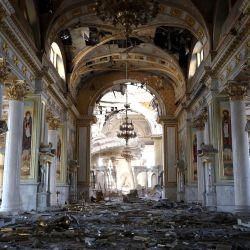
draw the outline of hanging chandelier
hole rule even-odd
[[[103,21],[111,22],[114,26],[121,25],[125,30],[126,35],[132,32],[132,29],[140,25],[145,25],[154,18],[155,18],[159,11],[159,3],[155,0],[150,1],[148,0],[97,0],[96,9],[97,16]]]
[[[131,151],[128,147],[126,147],[122,150],[121,155],[127,162],[131,161],[134,157]]]
[[[126,87],[126,102],[124,106],[125,108],[125,119],[122,123],[119,128],[120,131],[117,133],[117,137],[120,138],[125,139],[126,143],[126,147],[128,144],[129,139],[135,138],[137,135],[137,134],[134,130],[134,126],[131,119],[131,121],[129,121],[128,116],[128,110],[130,107],[130,105],[128,103],[128,98],[127,89],[127,85]]]

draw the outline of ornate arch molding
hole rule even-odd
[[[197,9],[193,7],[192,11],[185,6],[178,6],[175,4],[162,2],[160,6],[160,12],[159,17],[152,23],[154,26],[163,25],[172,25],[180,27],[185,27],[196,36],[198,40],[205,44],[210,41],[208,28],[206,27],[205,22],[200,13]],[[45,47],[48,49],[49,46],[54,40],[57,35],[61,30],[78,21],[80,17],[84,17],[86,25],[94,24],[111,30],[118,31],[118,29],[114,29],[114,27],[108,25],[104,26],[102,22],[95,17],[95,4],[80,4],[78,5],[73,5],[73,8],[66,8],[61,10],[57,12],[55,17],[52,21],[49,27],[46,35],[46,39],[47,43]],[[196,12],[196,16],[192,13]],[[136,30],[137,32],[140,28]]]
[[[147,66],[140,67],[137,71],[149,71],[160,72],[165,74],[172,79],[172,85],[175,91],[176,99],[180,99],[185,92],[185,78],[181,69],[175,59],[171,56],[166,54],[165,58],[160,58],[157,56],[148,55],[137,53],[128,53],[128,61],[133,62],[138,62],[146,64]],[[76,92],[78,81],[81,75],[95,71],[101,71],[109,69],[104,65],[111,61],[114,62],[121,62],[123,61],[122,57],[122,53],[114,53],[116,54],[111,54],[100,57],[93,58],[93,59],[82,63],[82,65],[79,65],[77,69],[74,70],[71,76],[70,81],[70,88],[71,92],[76,94]],[[119,67],[116,71],[122,71]]]
[[[137,77],[134,77],[126,80],[124,79],[117,80],[111,81],[106,84],[105,84],[99,89],[94,94],[91,98],[89,102],[88,109],[88,115],[93,115],[94,108],[96,101],[102,97],[105,94],[111,90],[114,86],[125,82],[126,81],[137,82],[139,83],[143,81],[144,80],[142,75],[138,75]],[[164,96],[161,95],[157,89],[157,85],[156,81],[153,80],[155,79],[149,79],[147,86],[147,89],[153,94],[154,94],[159,104],[160,108],[161,116],[166,116],[167,112],[166,106],[164,103]]]

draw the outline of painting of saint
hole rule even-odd
[[[232,177],[233,175],[233,170],[232,151],[232,143],[231,124],[230,110],[229,103],[227,108],[226,104],[226,102],[221,108],[221,127],[223,154],[223,165],[224,163],[223,171],[223,175],[227,177]]]
[[[22,156],[21,175],[24,176],[28,176],[30,175],[31,161],[31,155],[33,128],[33,116],[32,118],[33,113],[33,109],[32,102],[27,102],[25,106],[23,122],[23,130],[22,149]]]

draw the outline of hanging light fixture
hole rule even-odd
[[[125,108],[125,119],[120,126],[119,130],[121,130],[117,133],[117,137],[120,138],[125,139],[126,143],[126,146],[128,146],[128,143],[129,139],[135,138],[137,135],[137,134],[134,130],[134,126],[131,119],[131,121],[129,121],[128,116],[128,110],[130,107],[130,105],[128,103],[128,96],[127,85],[126,87],[126,102],[124,106]]]
[[[159,5],[158,1],[154,0],[148,1],[150,0],[104,0],[97,0],[96,7],[96,11],[97,15],[102,21],[106,21],[111,22],[114,26],[121,25],[125,30],[127,36],[130,32],[131,34],[132,29],[140,25],[145,25],[154,18],[155,18],[159,11]]]
[[[120,124],[119,130],[121,130],[117,133],[117,137],[120,138],[125,139],[126,143],[126,146],[128,146],[128,143],[129,139],[135,138],[137,135],[137,134],[134,130],[134,126],[131,119],[131,121],[129,121],[128,116],[128,109],[130,108],[130,104],[128,104],[128,89],[126,84],[126,101],[124,106],[125,108],[125,119],[121,125]],[[127,81],[128,70],[127,61],[127,53],[126,56],[126,66],[125,71],[126,75],[125,76]]]

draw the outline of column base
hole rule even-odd
[[[164,198],[168,199],[172,201],[177,201],[177,187],[164,187],[163,192],[162,198]]]
[[[183,191],[181,191],[177,193],[177,201],[184,201],[185,199],[185,192]]]
[[[234,212],[237,216],[248,217],[250,218],[250,206],[239,206],[235,205]]]
[[[50,205],[50,193],[46,192],[41,192],[37,194],[37,210],[41,211],[45,211]]]
[[[7,212],[13,213],[18,212],[16,213],[21,212],[20,203],[18,204],[13,204],[10,206],[5,206],[1,205],[0,212],[5,212],[9,213]]]
[[[209,192],[211,193],[206,193],[204,194],[205,198],[205,206],[207,210],[211,211],[215,211],[217,210],[216,201],[216,193],[214,192]]]
[[[90,188],[89,187],[85,187],[79,186],[77,188],[77,198],[78,200],[82,200],[83,197],[85,201],[89,201]]]

